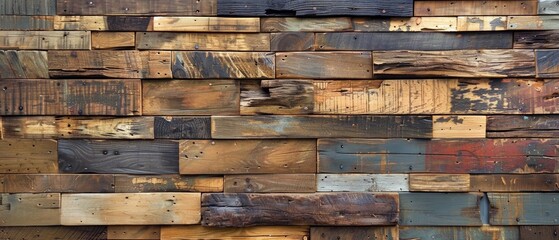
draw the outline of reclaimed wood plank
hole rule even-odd
[[[146,50],[175,50],[204,51],[270,51],[270,33],[204,33],[150,32],[138,32],[136,36],[136,43],[137,49]]]
[[[80,193],[107,193],[114,192],[115,184],[113,175],[105,174],[54,174],[5,174],[4,179],[5,191],[11,193],[71,193],[75,192]]]
[[[502,0],[480,1],[475,0],[471,1],[451,1],[447,0],[443,1],[438,0],[426,1],[421,0],[419,1],[414,1],[414,16],[487,16],[510,15],[537,15],[537,1],[513,0]]]
[[[223,52],[173,51],[172,62],[172,69],[173,77],[179,79],[189,79],[193,78],[200,79],[267,79],[275,77],[274,66],[275,68],[275,57],[273,53],[263,52]]]
[[[559,191],[559,174],[529,174],[525,175],[507,174],[493,174],[491,175],[471,175],[471,191],[488,192],[540,192]]]
[[[371,64],[373,55],[369,52],[282,52],[276,54],[276,78],[296,78],[319,79],[371,79],[373,70]],[[305,66],[303,69],[301,66]]]
[[[37,15],[41,16],[50,15],[56,15],[56,0],[3,0],[0,4],[0,15],[9,15],[28,16]]]
[[[76,30],[99,31],[128,31],[132,32],[137,31],[153,31],[153,19],[150,17],[117,16],[116,16],[54,16],[54,30]]]
[[[140,240],[153,239],[160,239],[161,226],[107,226],[107,239],[114,240],[131,240],[136,239]]]
[[[135,48],[135,32],[92,32],[92,49],[97,50],[104,50],[109,49],[114,50],[131,49]]]
[[[61,221],[62,225],[118,225],[124,223],[131,225],[159,225],[196,224],[200,222],[200,193],[114,193],[110,194],[62,194]]]
[[[195,140],[184,140],[179,143],[180,154],[179,165],[181,174],[241,174],[284,173],[316,173],[316,140]],[[229,156],[224,159],[223,156]]]
[[[154,17],[154,31],[162,31],[195,32],[260,32],[260,18],[241,18],[219,17]]]
[[[508,16],[508,30],[557,30],[559,27],[559,16]]]
[[[271,33],[271,51],[277,52],[282,51],[310,51],[314,50],[315,35],[314,33],[300,32],[281,32],[277,33]]]
[[[69,0],[57,0],[56,11],[57,15],[171,15],[194,16],[212,16],[216,15],[216,0],[206,0],[202,1],[190,0],[125,0],[118,1],[106,0],[85,1]]]
[[[547,31],[514,31],[514,43],[513,47],[516,48],[559,48],[559,30],[551,30]]]
[[[30,239],[34,240],[45,239],[107,239],[107,226],[92,226],[78,227],[56,226],[40,226],[38,227],[1,227],[0,238],[5,239]]]
[[[271,17],[267,18],[260,18],[261,28],[261,32],[319,32],[342,31],[349,31],[353,30],[352,22],[351,18],[347,17],[340,17],[318,18],[306,18],[284,17]]]
[[[39,226],[60,225],[61,221],[60,217],[61,211],[61,193],[51,193],[29,194],[25,193],[21,194],[9,194],[0,194],[0,220],[0,226]]]
[[[507,24],[507,16],[459,16],[457,23],[457,30],[460,31],[503,31],[508,29]]]
[[[141,71],[143,78],[152,79],[165,79],[172,78],[172,66],[171,68],[172,60],[172,51],[141,51],[140,54],[143,65]]]
[[[245,117],[223,116],[212,116],[212,137],[217,139],[270,138],[321,138],[344,137],[359,137],[364,138],[368,137],[379,138],[428,138],[432,137],[432,121],[431,117],[421,116],[249,116]]]
[[[87,31],[0,31],[0,49],[43,50],[53,50],[57,49],[72,50],[77,50],[81,49],[86,50],[90,50],[91,34]]]
[[[241,81],[240,110],[241,115],[274,114],[280,115],[282,114],[299,115],[312,114],[314,106],[314,88],[312,80],[265,80]]]
[[[192,226],[161,226],[161,239],[201,240],[210,240],[214,239],[233,240],[237,239],[256,240],[294,240],[309,239],[309,227],[305,226],[261,226],[241,228],[220,228],[194,225]]]
[[[464,116],[433,116],[433,138],[486,138],[486,116]]]
[[[155,138],[162,139],[211,139],[211,117],[187,116],[183,117],[155,117],[154,130]]]
[[[49,78],[48,69],[47,52],[43,51],[20,51],[8,50],[6,51],[0,50],[0,79],[28,79],[33,78],[44,79]]]
[[[494,138],[514,138],[518,137],[529,138],[554,138],[559,137],[559,115],[535,115],[531,116],[525,115],[495,115],[487,117],[487,137]]]
[[[335,225],[339,226],[358,225],[394,225],[398,220],[398,195],[389,193],[378,194],[366,193],[330,193],[308,194],[259,194],[228,193],[224,194],[202,194],[202,225],[220,227],[242,227],[262,225]]]
[[[32,30],[41,30],[50,31],[54,30],[54,17],[52,16],[9,16],[0,14],[0,30],[22,31],[23,30],[27,31]]]
[[[470,191],[470,174],[426,174],[414,173],[409,175],[409,190],[415,192],[466,192]]]
[[[558,234],[559,230],[559,226],[519,226],[520,238],[521,239],[531,240],[546,239],[551,239],[555,238]]]
[[[536,56],[537,78],[559,78],[559,50],[535,50]],[[559,97],[559,93],[549,96],[550,100],[551,99]]]
[[[115,175],[115,192],[193,192],[222,192],[224,188],[224,181],[222,176],[192,176],[170,175],[146,175],[142,176],[124,175]]]
[[[559,3],[555,0],[538,0],[538,14],[542,15],[551,14],[559,14],[559,5],[556,3]]]
[[[178,173],[178,143],[164,140],[131,140],[127,141],[107,140],[58,140],[58,159],[60,171],[64,173],[95,173],[150,174],[173,174]]]
[[[480,202],[483,195],[475,193],[399,193],[400,207],[400,211],[399,226],[482,226],[480,215]]]
[[[458,33],[448,32],[334,32],[330,33],[316,33],[316,50],[323,50],[369,51],[408,50],[421,50],[426,51],[441,50],[490,49],[509,49],[512,45],[512,33],[508,32],[462,32]]]
[[[559,209],[556,208],[559,197],[559,193],[488,193],[489,201],[491,205],[490,224],[493,225],[557,225],[559,217]]]
[[[136,115],[141,114],[141,81],[138,79],[116,79],[56,80],[52,79],[47,81],[39,79],[27,79],[23,80],[11,79],[4,79],[0,84],[3,89],[0,93],[0,107],[0,115],[89,115],[111,115],[115,116]]]
[[[312,239],[323,240],[353,239],[371,239],[394,240],[400,240],[399,235],[397,227],[384,227],[377,226],[373,227],[311,227],[311,235]]]
[[[409,191],[408,176],[407,174],[318,174],[317,184],[318,192],[396,192]]]
[[[400,239],[525,239],[519,237],[519,231],[517,227],[511,227],[491,226],[485,225],[487,226],[475,227],[454,227],[450,226],[448,227],[413,227],[403,226],[399,227]]]
[[[5,139],[0,141],[0,152],[3,152],[0,156],[0,173],[14,174],[29,173],[58,173],[57,154],[57,142],[53,140],[49,140],[39,139],[35,140],[27,139]]]
[[[240,89],[240,83],[236,80],[207,80],[201,81],[163,80],[153,80],[149,81],[145,80],[143,82],[143,115],[239,115]]]
[[[457,31],[457,17],[411,17],[409,18],[352,18],[354,31],[371,32],[395,31],[402,32],[413,32],[430,31],[453,32]]]
[[[224,180],[224,192],[229,193],[314,193],[317,191],[316,180],[316,174],[265,174],[263,175],[225,175]]]

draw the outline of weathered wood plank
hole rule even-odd
[[[520,239],[532,240],[547,239],[551,239],[556,238],[559,232],[559,226],[519,226],[520,232]]]
[[[114,240],[129,240],[136,239],[141,240],[152,239],[156,240],[160,239],[161,227],[159,226],[107,226],[107,239]]]
[[[440,50],[486,49],[509,49],[512,45],[512,33],[508,32],[463,32],[459,33],[445,32],[348,32],[337,32],[333,33],[316,33],[316,50],[323,50],[373,51],[401,50],[421,50],[425,51]]]
[[[422,0],[418,1],[414,1],[414,16],[487,16],[510,15],[537,15],[537,1],[513,0],[502,0],[480,1],[475,0],[465,1],[451,1],[447,0],[443,1],[437,0],[425,1]]]
[[[161,226],[161,239],[201,240],[210,240],[214,239],[233,240],[239,239],[254,240],[294,240],[309,239],[309,227],[303,226],[260,226],[244,228],[216,228],[194,225],[196,226]]]
[[[508,30],[557,30],[559,27],[559,16],[508,16]]]
[[[256,116],[244,117],[212,116],[212,137],[217,139],[224,138],[229,139],[252,138],[329,138],[336,137],[407,138],[428,138],[432,137],[432,121],[431,117],[423,116]]]
[[[264,175],[226,175],[224,178],[224,192],[229,193],[314,193],[317,191],[316,178],[316,174],[266,174]]]
[[[84,31],[0,31],[0,49],[47,50],[63,49],[66,50],[75,50],[82,49],[86,50],[90,49],[91,36],[90,32]]]
[[[411,227],[403,226],[399,227],[400,239],[525,239],[523,238],[519,238],[519,231],[517,227],[503,227],[491,226],[485,225],[487,226],[475,227]]]
[[[188,79],[192,78],[219,79],[246,79],[244,78],[261,79],[274,78],[275,57],[273,53],[259,52],[205,52],[191,51],[187,52],[177,51],[173,51],[172,62],[172,72],[174,78],[181,78]]]
[[[559,78],[559,50],[535,50],[536,54],[537,76],[539,78]],[[549,96],[550,100],[551,99],[559,97],[559,92],[554,95]]]
[[[0,4],[0,15],[24,15],[22,16],[38,15],[42,16],[47,15],[56,15],[56,0],[3,0]]]
[[[396,192],[409,191],[408,180],[408,174],[318,174],[317,178],[317,187],[319,192],[361,192]]]
[[[155,117],[155,124],[154,130],[155,138],[166,139],[211,139],[211,121],[210,117],[186,116],[184,117]]]
[[[180,157],[179,162],[181,174],[240,174],[283,173],[316,173],[316,140],[195,140],[186,140],[180,142]]]
[[[374,227],[311,227],[311,235],[312,239],[323,240],[355,239],[366,239],[399,240],[399,235],[397,227],[380,227],[376,226]]]
[[[559,137],[559,115],[537,115],[531,116],[523,115],[495,115],[487,117],[487,137],[498,138],[506,138],[508,137],[513,138],[517,137],[532,138],[554,138]]]
[[[161,140],[150,141],[148,140],[122,141],[110,140],[59,140],[58,145],[58,158],[60,171],[66,173],[106,173],[139,174],[173,174],[178,173],[178,145],[176,142]]]
[[[195,224],[200,223],[200,193],[136,193],[132,194],[126,193],[113,193],[111,194],[62,194],[62,200],[63,204],[61,210],[61,223],[64,225],[117,225],[125,223],[129,225],[156,225]]]
[[[548,31],[514,31],[514,48],[559,48],[559,30],[552,30]]]
[[[559,191],[559,174],[530,174],[526,175],[508,174],[495,174],[493,175],[471,175],[471,191],[488,192],[538,192]]]
[[[40,140],[18,139],[5,139],[0,141],[0,152],[3,152],[0,156],[0,173],[16,174],[19,173],[58,173],[57,155],[57,142],[53,140]]]
[[[372,32],[393,31],[413,32],[430,31],[455,32],[457,29],[457,17],[412,17],[410,18],[352,18],[354,31]]]
[[[240,110],[241,115],[274,114],[291,114],[289,115],[310,114],[313,112],[314,104],[314,88],[312,80],[267,80],[241,81]]]
[[[240,89],[240,83],[236,80],[215,80],[193,81],[171,80],[166,81],[157,80],[145,81],[143,83],[143,115],[239,115]]]
[[[47,52],[43,51],[18,51],[10,50],[6,51],[0,50],[0,79],[26,79],[35,78],[44,79],[49,78],[48,69]]]
[[[486,138],[486,116],[433,116],[433,138]]]
[[[318,173],[401,173],[414,172],[454,174],[463,173],[532,173],[559,172],[558,156],[554,146],[558,143],[557,140],[547,139],[537,140],[515,139],[478,139],[450,140],[446,139],[434,140],[412,139],[413,140],[399,139],[384,140],[380,139],[318,139]]]
[[[0,14],[0,30],[7,30],[18,31],[27,30],[25,31],[32,30],[54,30],[54,16],[8,16]],[[2,11],[1,6],[0,11]]]
[[[315,34],[306,32],[280,32],[278,33],[271,33],[271,50],[276,52],[281,51],[310,51],[314,50]]]
[[[535,58],[533,50],[517,50],[466,50],[444,51],[384,51],[374,52],[373,61],[374,76],[379,78],[386,77],[491,77],[495,78],[504,77],[535,77]]]
[[[171,15],[194,16],[212,16],[216,14],[216,0],[205,0],[201,1],[193,0],[125,0],[118,1],[106,0],[85,1],[67,0],[57,0],[56,11],[57,15]]]
[[[557,1],[558,0],[538,0],[538,14],[542,15],[549,14],[559,14],[559,5]]]
[[[358,225],[394,225],[398,220],[398,195],[394,194],[350,193],[299,194],[298,194],[254,194],[230,193],[226,194],[202,194],[202,226],[229,227],[241,227],[261,225],[335,225],[339,226]]]
[[[138,49],[174,50],[219,51],[270,51],[270,33],[187,33],[165,32],[138,32],[136,36],[136,45]]]
[[[409,175],[409,185],[410,191],[419,192],[466,192],[470,191],[470,174],[424,174],[414,173]]]
[[[557,225],[559,218],[559,209],[556,207],[559,200],[559,193],[488,193],[489,201],[491,205],[490,222],[491,225]]]
[[[115,175],[115,192],[222,192],[224,188],[224,181],[222,176],[191,176],[169,175],[147,175],[143,176],[121,175]]]
[[[115,16],[55,16],[54,21],[54,30],[77,30],[100,31],[153,31],[153,21],[151,17]]]
[[[299,78],[322,79],[368,79],[372,78],[372,57],[370,52],[283,52],[281,53],[276,53],[276,78]]]
[[[43,116],[27,117],[7,117],[3,118],[3,133],[5,138],[53,138],[57,139],[66,138],[112,139],[154,139],[154,121],[153,117],[127,117],[123,118],[105,117],[65,117]]]
[[[260,18],[239,18],[217,17],[154,17],[153,21],[154,23],[154,31],[162,31],[195,32],[260,32]]]
[[[283,17],[271,17],[269,18],[261,18],[261,31],[264,32],[319,32],[342,31],[349,31],[353,30],[351,18],[347,17],[314,18],[305,18]]]
[[[0,238],[5,239],[30,239],[34,240],[45,239],[90,239],[94,240],[107,239],[107,227],[103,226],[70,227],[64,226],[45,226],[41,227],[0,227]]]
[[[4,89],[0,93],[0,106],[0,115],[114,115],[118,116],[131,115],[137,115],[141,114],[141,81],[138,79],[118,79],[106,80],[102,79],[72,80],[49,80],[47,81],[39,79],[11,80],[3,79],[0,85]]]
[[[0,226],[39,226],[60,225],[61,221],[60,217],[61,211],[61,193],[42,193],[40,194],[0,194],[0,220]]]
[[[114,192],[115,183],[113,175],[105,174],[101,175],[97,174],[65,174],[61,175],[33,174],[6,174],[4,177],[5,192],[14,193],[70,193],[74,192],[81,193],[105,193]]]
[[[115,50],[130,49],[135,49],[135,32],[92,32],[92,49],[98,50],[109,49]]]
[[[143,66],[141,70],[143,78],[154,79],[162,78],[165,79],[172,78],[172,70],[171,66],[172,62],[172,51],[141,51],[140,53]]]
[[[482,226],[480,215],[480,204],[483,194],[471,193],[399,193],[400,207],[400,214],[399,225],[404,226]]]
[[[507,30],[507,16],[459,16],[457,24],[458,24],[457,29],[459,31],[502,31]]]

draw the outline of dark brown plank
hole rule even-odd
[[[470,175],[470,191],[487,192],[542,192],[559,191],[559,174],[494,174],[490,175]]]
[[[272,114],[289,114],[293,115],[304,114],[312,114],[314,107],[314,88],[312,80],[286,80],[265,80],[241,81],[241,88],[240,111],[241,115]]]
[[[200,116],[201,117],[191,116],[178,117],[155,117],[154,130],[155,138],[166,139],[207,139],[211,138],[211,121],[210,117],[206,117]]]
[[[261,225],[336,225],[340,226],[357,225],[395,225],[398,219],[398,196],[393,194],[350,193],[317,194],[231,194],[202,194],[202,225],[206,226],[227,227],[243,227]]]
[[[310,51],[314,50],[315,33],[297,32],[282,32],[280,33],[271,33],[271,51]]]
[[[261,79],[274,78],[275,57],[273,53],[259,52],[192,52],[174,51],[172,61],[172,70],[174,78],[185,79],[189,79],[193,78],[200,79],[246,79],[244,78]]]
[[[85,239],[98,240],[107,239],[107,226],[101,226],[71,227],[65,226],[47,226],[43,227],[0,227],[0,239],[25,239],[32,240],[55,239],[65,240],[76,239]]]
[[[174,174],[178,173],[178,143],[170,141],[160,140],[151,141],[147,140],[126,141],[106,140],[59,140],[58,145],[60,171],[64,173],[107,173],[140,174]]]
[[[224,178],[224,192],[233,193],[313,193],[317,192],[316,178],[316,174],[265,174],[263,175],[226,175]]]
[[[559,78],[559,50],[536,50],[537,78]],[[559,90],[553,95],[549,97],[553,98],[559,98]]]
[[[487,117],[487,137],[499,138],[509,137],[513,138],[517,137],[530,138],[552,138],[559,137],[559,115],[495,115]]]
[[[480,216],[480,203],[483,195],[479,193],[399,193],[400,203],[400,214],[399,225],[404,226],[482,226],[482,222]]]
[[[124,175],[115,175],[115,182],[114,186],[115,192],[128,192],[132,193],[137,192],[222,192],[224,188],[223,183],[223,176],[191,176],[169,175],[146,175],[142,176]]]
[[[370,52],[284,52],[280,53],[276,53],[276,78],[289,79],[297,78],[314,79],[368,79],[372,78],[372,57]]]
[[[531,0],[496,0],[484,1],[472,0],[464,1],[466,0],[455,1],[447,0],[443,1],[439,0],[435,0],[425,1],[421,0],[419,1],[414,1],[414,16],[488,16],[511,15],[536,15],[538,2]]]
[[[212,16],[216,14],[216,0],[205,0],[201,1],[193,0],[125,0],[118,1],[106,0],[84,1],[72,0],[57,0],[56,11],[57,15],[175,15]]]
[[[552,30],[548,31],[514,31],[514,48],[559,48],[559,30]]]
[[[559,235],[559,226],[519,226],[520,232],[520,239],[525,240],[534,240],[553,239],[558,237]]]
[[[488,193],[489,200],[491,209],[489,223],[493,225],[556,225],[559,220],[559,209],[557,206],[559,199],[559,193]]]
[[[55,16],[54,21],[54,29],[59,30],[80,30],[103,31],[153,31],[153,21],[152,17],[117,16]]]
[[[8,50],[6,51],[0,50],[0,79],[22,79],[37,78],[42,79],[49,78],[47,56],[47,52],[43,51],[20,51]]]
[[[5,188],[6,192],[13,193],[49,193],[53,192],[66,193],[105,193],[114,192],[115,184],[113,175],[103,174],[105,175],[75,174],[52,175],[40,174],[7,174],[4,178]]]
[[[311,239],[315,240],[344,240],[348,239],[379,240],[399,240],[399,235],[397,227],[311,227]]]

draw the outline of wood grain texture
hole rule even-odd
[[[456,17],[412,17],[408,18],[352,18],[354,31],[373,32],[393,31],[414,32],[428,31],[455,32],[457,29],[457,21]]]
[[[103,226],[70,227],[64,226],[46,226],[40,227],[2,227],[0,233],[0,238],[5,239],[27,239],[31,240],[52,239],[107,239],[107,227]]]
[[[557,30],[559,26],[559,16],[508,16],[508,30]]]
[[[305,226],[262,226],[238,228],[228,228],[208,227],[196,225],[192,226],[161,226],[161,239],[186,240],[210,240],[214,239],[233,240],[239,240],[243,239],[250,240],[294,240],[309,239],[309,227]]]
[[[190,32],[260,32],[260,18],[239,18],[217,17],[154,17],[154,31],[167,31]]]
[[[196,51],[192,52],[174,51],[172,59],[172,70],[174,78],[187,79],[247,79],[265,79],[274,78],[275,74],[274,70],[275,64],[275,58],[273,53],[259,52],[200,52]]]
[[[124,223],[131,225],[157,225],[196,224],[200,222],[200,193],[136,193],[132,194],[126,193],[113,193],[111,194],[66,194],[62,195],[61,222],[64,225],[118,225]]]
[[[559,78],[559,50],[535,50],[536,55],[537,77],[540,78]],[[551,98],[555,98],[559,97],[559,94],[550,96]]]
[[[180,142],[179,148],[180,152],[179,165],[181,174],[251,174],[274,173],[316,173],[316,140],[186,140]]]
[[[315,33],[299,32],[280,32],[278,33],[271,33],[271,50],[276,52],[281,51],[311,51],[315,49],[314,43],[315,41]]]
[[[115,192],[124,192],[122,193],[131,192],[222,192],[224,188],[223,177],[221,176],[191,176],[169,175],[146,175],[142,176],[132,175],[115,175]]]
[[[503,31],[508,29],[507,24],[507,16],[459,16],[457,24],[458,24],[457,29],[459,31]]]
[[[61,211],[61,193],[24,194],[0,194],[0,220],[0,226],[39,226],[60,225],[61,221],[60,217]]]
[[[432,135],[432,121],[431,117],[421,116],[256,116],[244,117],[222,116],[212,116],[212,137],[217,139],[266,138],[321,138],[344,137],[353,137],[396,138],[430,138]]]
[[[111,115],[116,116],[133,115],[137,115],[141,114],[141,81],[138,79],[132,79],[122,80],[117,79],[109,80],[95,79],[79,80],[49,80],[47,81],[38,79],[10,80],[4,79],[0,83],[3,89],[0,94],[0,107],[0,115]]]
[[[419,192],[466,192],[470,191],[470,174],[424,174],[414,173],[409,175],[409,185],[410,191]]]
[[[399,193],[400,203],[400,215],[399,226],[483,226],[480,217],[480,199],[483,194],[471,193]]]
[[[559,231],[559,227],[557,226],[519,226],[520,236],[521,239],[533,240],[544,239],[552,239],[558,235]]]
[[[542,15],[551,14],[559,14],[559,6],[557,0],[538,0],[538,14]]]
[[[233,80],[215,80],[193,81],[171,80],[153,80],[149,81],[143,80],[143,115],[239,115],[240,85],[239,81]]]
[[[510,15],[537,15],[537,1],[511,0],[471,1],[443,1],[437,0],[425,1],[422,0],[414,2],[414,16],[487,16]]]
[[[559,39],[559,30],[551,30],[547,31],[514,31],[514,48],[559,48],[559,41],[556,40]]]
[[[6,51],[0,50],[0,79],[28,79],[33,78],[44,79],[49,78],[48,69],[47,52],[43,51],[20,51],[8,50]]]
[[[131,49],[135,48],[135,32],[92,32],[92,49],[99,50],[103,50],[110,49],[114,50]]]
[[[70,50],[79,50],[81,49],[86,50],[90,49],[91,35],[89,31],[0,31],[0,49],[45,50],[53,50],[57,49]]]
[[[559,174],[529,174],[525,175],[501,174],[494,174],[492,175],[471,175],[471,191],[488,192],[540,192],[559,191]]]
[[[278,17],[271,17],[267,18],[261,18],[261,32],[296,32],[294,31],[302,32],[319,32],[342,31],[349,31],[353,30],[351,18],[347,17],[312,18]]]
[[[555,115],[531,115],[533,116],[525,115],[496,115],[487,117],[487,137],[498,138],[502,138],[509,137],[513,138],[517,137],[530,138],[552,138],[559,137],[559,130],[557,126],[559,126],[559,116]]]
[[[229,193],[313,193],[317,191],[316,178],[316,174],[265,174],[263,175],[226,175],[224,178],[224,192]]]
[[[216,0],[206,0],[202,1],[190,0],[127,0],[118,1],[106,0],[84,1],[66,0],[57,0],[56,11],[57,15],[166,15],[201,16],[212,16],[216,14]]]
[[[530,50],[457,50],[455,51],[385,51],[374,52],[373,61],[374,73],[375,77],[461,77],[491,77],[495,78],[504,77],[535,77],[535,69],[534,52]]]
[[[187,33],[165,32],[138,32],[136,36],[136,45],[138,49],[173,50],[208,51],[270,51],[270,34],[266,33]]]
[[[281,53],[276,53],[276,78],[295,78],[318,79],[368,79],[372,78],[372,57],[370,52],[283,52]]]
[[[211,138],[211,121],[210,117],[185,116],[183,117],[155,117],[154,130],[155,138],[168,139],[207,139]]]
[[[398,227],[384,227],[376,226],[374,227],[311,227],[311,235],[312,239],[323,240],[353,239],[371,239],[394,240],[398,240],[399,238]]]
[[[100,31],[149,31],[153,30],[153,21],[151,17],[116,16],[54,16],[54,30],[77,30]]]
[[[4,177],[5,192],[14,193],[71,193],[75,192],[80,193],[107,193],[114,192],[115,183],[113,175],[106,174],[102,175],[98,174],[91,175],[71,174],[56,175],[44,174],[6,174]]]
[[[140,240],[153,239],[160,239],[161,227],[159,226],[107,226],[107,239],[114,240],[131,240],[136,239]]]
[[[141,73],[143,78],[152,79],[165,79],[172,78],[172,70],[171,66],[172,60],[172,51],[141,51],[140,53],[142,62],[142,66]]]
[[[0,30],[6,30],[19,31],[26,30],[24,31],[33,30],[54,30],[54,17],[52,16],[8,16],[0,14]]]
[[[433,138],[486,138],[486,116],[433,116]]]
[[[511,48],[512,42],[512,33],[502,32],[463,32],[459,33],[443,32],[336,32],[332,33],[316,33],[316,46],[318,50],[375,51],[402,50],[422,50],[424,51],[445,50],[484,49],[506,49]]]
[[[261,17],[268,16],[330,16],[334,15],[357,16],[412,16],[413,8],[413,1],[409,0],[380,0],[376,1],[358,0],[339,0],[333,5],[331,1],[323,0],[313,0],[309,1],[297,0],[293,1],[287,0],[279,0],[271,2],[264,0],[217,0],[217,14],[220,16],[257,16]]]
[[[313,112],[314,104],[314,88],[312,80],[267,80],[241,81],[241,88],[240,111],[241,115],[274,114],[291,114],[289,115],[309,114]]]
[[[475,227],[413,227],[405,226],[399,227],[400,239],[477,239],[525,239],[523,238],[519,238],[519,232],[518,227],[487,226]]]
[[[202,194],[202,226],[229,227],[243,227],[259,225],[334,225],[344,226],[353,225],[391,225],[396,224],[398,217],[398,194],[346,193],[304,194],[256,194],[229,193],[225,194]]]
[[[164,140],[156,140],[152,141],[146,140],[125,141],[109,140],[58,140],[58,158],[60,171],[64,173],[106,173],[139,174],[174,174],[178,173],[178,143]]]
[[[559,220],[559,209],[556,208],[559,197],[559,193],[488,193],[489,201],[491,205],[490,224],[493,225],[557,225],[557,221]]]
[[[27,173],[58,173],[57,155],[57,142],[53,140],[43,140],[39,139],[35,140],[27,139],[5,139],[0,141],[0,152],[3,152],[0,156],[0,173],[16,174]]]
[[[409,191],[408,176],[407,174],[317,174],[317,187],[319,192],[398,192]]]
[[[121,118],[109,117],[65,117],[43,116],[29,116],[27,117],[7,117],[3,119],[3,133],[5,138],[52,138],[56,139],[71,138],[110,139],[154,139],[154,121],[153,117],[125,117]]]
[[[0,3],[0,15],[25,15],[23,16],[37,15],[41,16],[48,15],[55,15],[56,11],[56,0],[27,0],[23,1],[19,0],[5,0]]]

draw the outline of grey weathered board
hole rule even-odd
[[[211,16],[216,14],[216,0],[135,0],[122,0],[118,1],[108,0],[84,1],[67,0],[57,0],[56,11],[57,15],[176,15]]]
[[[559,2],[556,0],[538,0],[538,14],[543,15],[550,15],[559,14]]]
[[[54,28],[54,20],[53,22],[54,17],[50,16],[11,16],[3,15],[2,16],[0,12],[0,30],[53,30]]]
[[[559,48],[559,30],[550,30],[546,31],[514,31],[514,42],[513,47],[516,48],[540,48],[538,49],[545,48]]]
[[[518,239],[526,239],[524,238],[519,238],[519,231],[517,227],[484,226],[480,227],[461,227],[457,226],[445,227],[418,227],[400,226],[399,231],[400,239],[420,239],[424,240],[431,239],[453,239],[457,240],[472,239],[470,240],[479,239],[511,239],[509,240]]]
[[[374,240],[378,239],[387,240],[399,240],[398,227],[393,227],[389,226],[383,227],[378,226],[372,227],[316,227],[312,226],[310,230],[311,239],[315,240],[346,240],[353,239]]]
[[[163,117],[155,117],[154,128],[154,132],[155,138],[166,139],[207,139],[211,138],[211,121],[210,117],[198,116],[183,116]]]
[[[556,207],[559,203],[559,193],[488,193],[489,201],[491,205],[490,224],[493,225],[557,225],[559,221],[559,208]]]
[[[0,50],[0,79],[33,79],[31,78],[40,79],[44,79],[49,78],[48,70],[47,51],[20,51],[8,50],[6,51]]]
[[[60,193],[39,193],[35,194],[27,193],[14,194],[2,193],[0,196],[0,226],[53,226],[60,225],[61,221],[60,217],[61,207]]]
[[[2,0],[0,3],[0,15],[12,15],[29,16],[36,15],[40,16],[51,15],[56,15],[56,0]]]
[[[536,50],[537,78],[559,78],[559,50],[554,50],[548,49],[550,50]],[[548,98],[555,98],[559,97],[559,90],[552,95]]]
[[[559,115],[495,115],[487,117],[487,137],[497,138],[508,137],[514,138],[518,137],[527,138],[554,138],[559,137]]]
[[[318,192],[402,192],[409,191],[408,174],[318,174],[316,183]]]
[[[311,51],[315,49],[315,34],[306,32],[282,32],[278,33],[271,33],[271,51],[277,52],[280,51]]]
[[[372,56],[371,52],[282,52],[276,54],[276,78],[286,78],[291,79],[295,78],[312,79],[371,79],[373,71],[371,61]]]
[[[471,193],[400,193],[400,214],[399,225],[404,226],[481,226],[482,222],[480,218],[480,200],[483,194]]]

